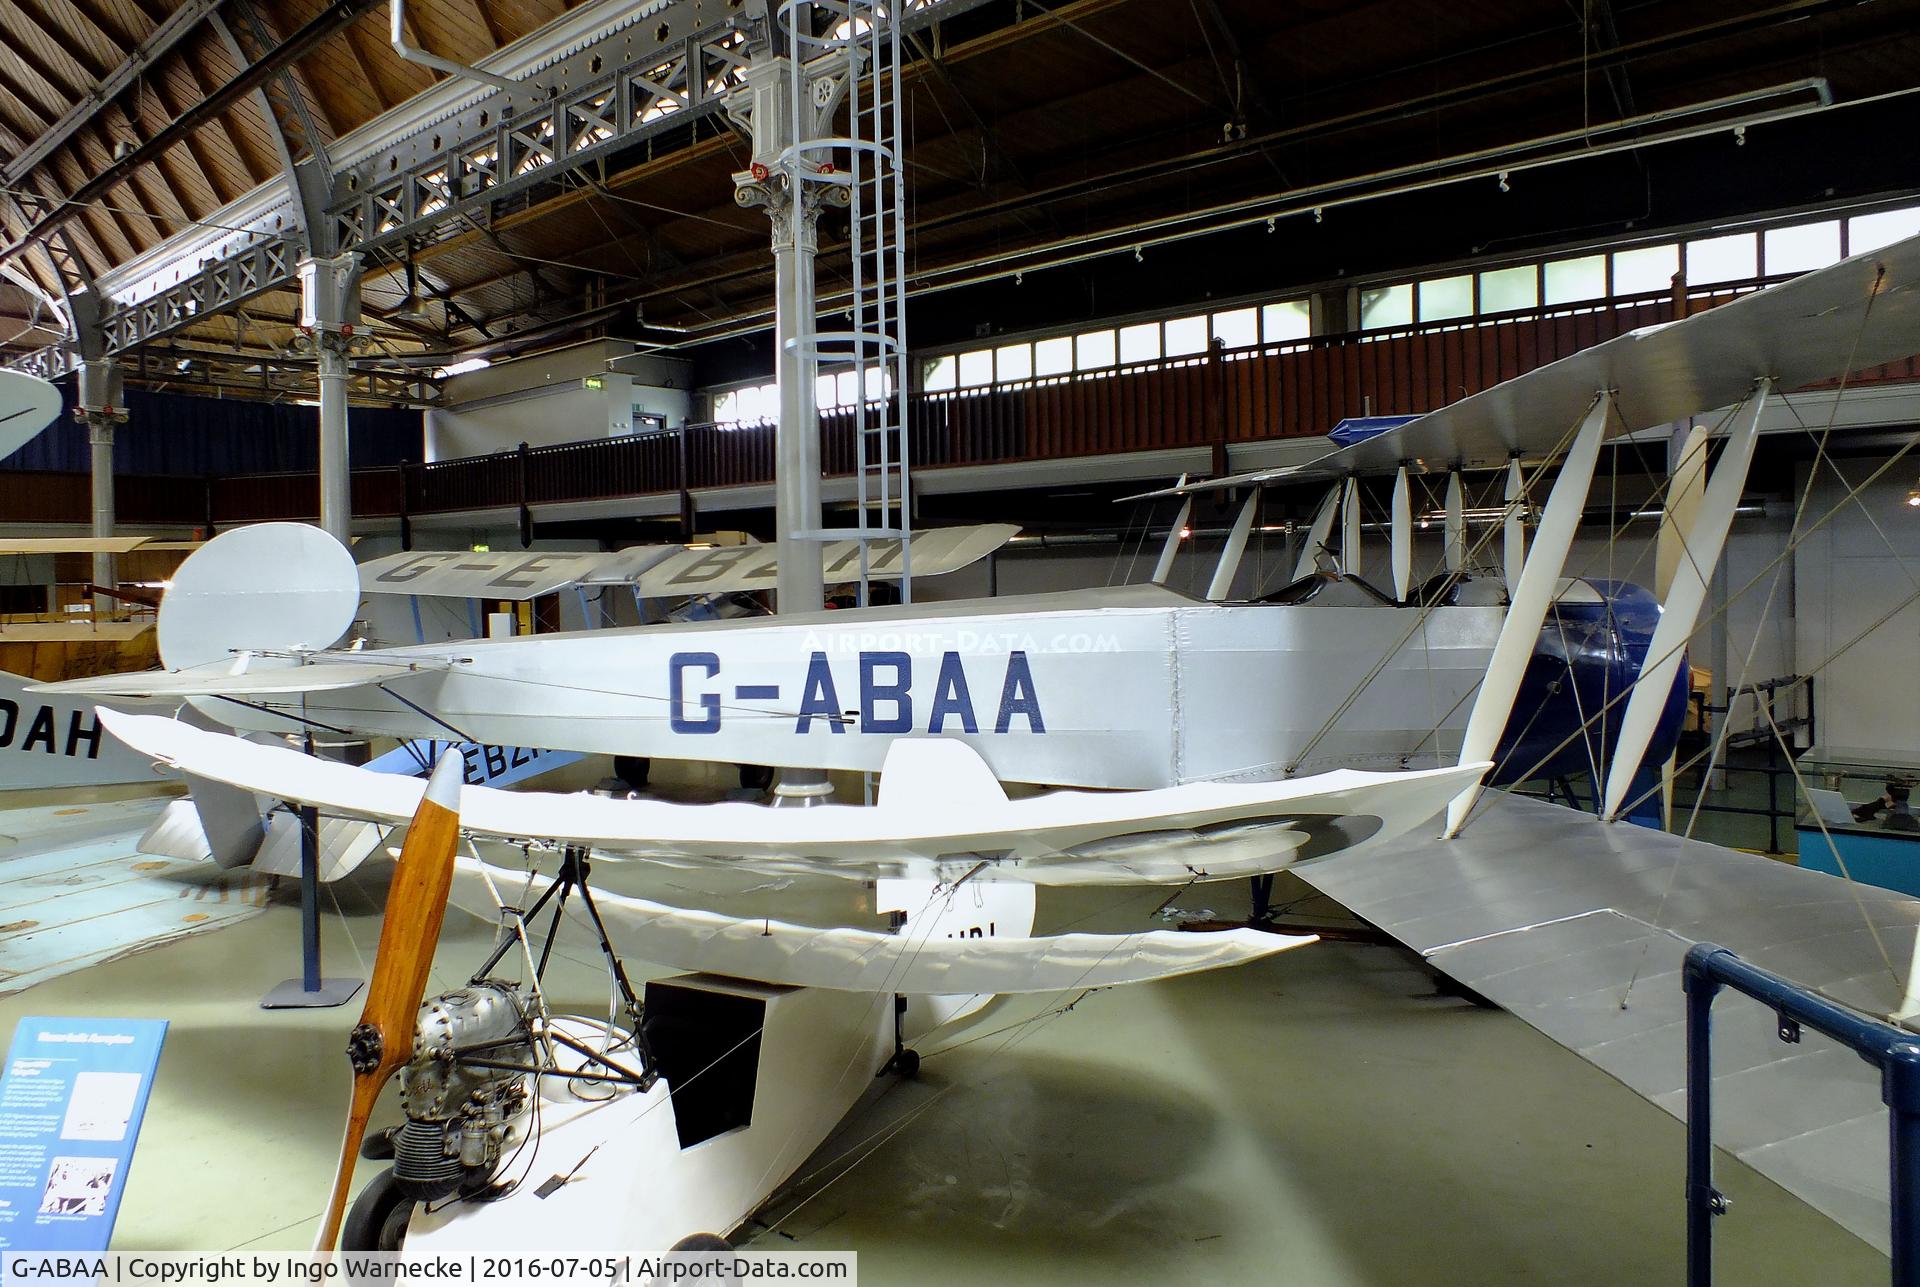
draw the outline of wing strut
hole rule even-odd
[[[1308,529],[1294,568],[1293,580],[1298,581],[1314,574],[1319,566],[1319,557],[1330,538],[1333,523],[1343,491],[1343,484],[1335,483],[1329,490],[1315,514]]]
[[[1391,515],[1391,551],[1392,573],[1395,597],[1401,603],[1407,602],[1410,594],[1412,566],[1412,521],[1409,476],[1405,464],[1397,468]]]
[[[1525,492],[1519,456],[1509,458],[1505,493],[1504,544],[1503,558],[1505,579],[1509,589],[1517,584],[1522,572],[1526,551],[1525,520],[1527,507],[1524,502]]]
[[[1169,531],[1157,561],[1151,580],[1153,584],[1166,584],[1173,570],[1174,562],[1191,516],[1192,504],[1192,494],[1186,495]],[[1181,485],[1185,484],[1186,474],[1181,476]]]
[[[1449,573],[1461,573],[1465,568],[1466,541],[1463,486],[1460,472],[1452,469],[1449,473],[1445,496],[1445,515],[1443,528],[1445,551],[1445,567]]]
[[[1230,591],[1244,553],[1261,493],[1260,488],[1253,488],[1249,492],[1227,540],[1206,595],[1207,600],[1217,602],[1225,599]]]
[[[1524,671],[1531,658],[1581,516],[1612,407],[1612,394],[1599,392],[1576,435],[1550,493],[1535,538],[1532,556],[1526,559],[1517,582],[1509,585],[1510,605],[1464,733],[1461,763],[1490,760],[1510,717]],[[1475,783],[1449,804],[1445,836],[1457,836],[1482,788]]]
[[[1616,819],[1658,723],[1706,596],[1707,580],[1718,562],[1751,465],[1758,423],[1772,382],[1762,379],[1733,421],[1720,461],[1713,470],[1700,503],[1699,513],[1687,531],[1682,555],[1676,561],[1673,582],[1622,719],[1617,745],[1607,778],[1602,816],[1609,821]]]
[[[1346,479],[1342,513],[1343,526],[1340,565],[1343,574],[1356,577],[1361,571],[1361,523],[1360,500],[1357,478],[1350,476]]]

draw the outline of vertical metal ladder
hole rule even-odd
[[[905,215],[900,92],[901,40],[895,13],[907,0],[791,0],[781,8],[793,64],[808,71],[792,78],[793,121],[818,120],[814,109],[838,88],[844,95],[845,131],[796,141],[794,171],[803,182],[840,186],[850,215],[846,266],[851,292],[845,308],[846,328],[821,329],[816,315],[802,316],[796,341],[830,372],[851,371],[857,392],[854,419],[856,526],[822,534],[858,542],[860,604],[869,602],[869,579],[878,557],[899,574],[902,602],[911,602],[911,507],[907,413],[908,372],[905,327]]]

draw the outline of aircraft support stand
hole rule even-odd
[[[305,805],[298,810],[301,835],[301,893],[302,977],[278,984],[259,1002],[262,1009],[301,1008],[332,1008],[344,1004],[357,994],[363,986],[362,980],[351,978],[326,978],[322,977],[319,913],[319,825],[317,808]]]

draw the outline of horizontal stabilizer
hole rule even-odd
[[[1316,941],[1313,937],[1286,936],[1245,929],[1205,933],[1162,930],[1123,935],[1078,933],[1046,937],[923,937],[909,929],[897,935],[846,928],[825,929],[762,919],[744,920],[714,912],[678,908],[597,891],[594,902],[617,949],[654,964],[791,986],[909,995],[1030,993],[1113,986],[1155,980],[1243,963]],[[452,902],[493,924],[498,920],[494,888],[510,899],[525,885],[521,875],[463,858],[456,861]]]
[[[985,800],[983,790],[959,796],[889,775],[874,807],[826,805],[796,811],[740,802],[696,804],[467,787],[462,797],[462,826],[477,834],[588,845],[614,854],[674,863],[870,880],[885,877],[946,878],[980,868],[979,877],[1055,885],[1171,884],[1261,874],[1369,841],[1383,843],[1430,818],[1489,766],[1387,773],[1346,770],[1268,783],[1196,783],[1156,790],[1103,792],[1057,791],[1015,800]],[[397,824],[409,818],[420,800],[421,783],[197,729],[164,717],[127,715],[102,708],[99,718],[113,736],[175,769],[346,816]],[[943,772],[978,784],[978,774],[946,762],[977,754],[957,741],[939,752]]]

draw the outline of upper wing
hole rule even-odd
[[[1408,462],[1428,470],[1501,467],[1511,458],[1549,456],[1602,389],[1615,393],[1615,431],[1637,431],[1736,403],[1746,397],[1758,379],[1772,377],[1786,391],[1920,353],[1920,236],[1898,242],[1670,323],[1637,329],[1508,380],[1392,429],[1301,465],[1256,471],[1146,493],[1153,497],[1290,479],[1308,479],[1393,470]]]
[[[1677,1116],[1684,1115],[1685,1057],[1680,961],[1693,941],[1710,940],[1867,1013],[1886,1015],[1898,1008],[1901,990],[1874,940],[1876,932],[1903,972],[1920,922],[1920,900],[1729,849],[1510,795],[1491,794],[1471,825],[1452,841],[1415,839],[1356,863],[1341,855],[1296,869],[1302,878],[1421,953],[1429,961]],[[1876,1072],[1855,1054],[1809,1030],[1796,1046],[1778,1042],[1773,1012],[1730,989],[1715,1006],[1715,1142],[1883,1251],[1888,1247],[1887,1121]]]
[[[715,973],[785,985],[917,995],[1030,993],[1113,986],[1164,978],[1237,964],[1316,941],[1312,937],[1284,936],[1249,930],[1206,933],[1155,931],[1121,935],[1074,933],[1041,937],[947,937],[806,926],[759,918],[745,920],[711,911],[678,908],[598,890],[593,898],[599,915],[622,948],[650,962],[684,970]],[[467,858],[457,860],[451,901],[491,923],[498,923],[497,886],[517,887],[520,876]]]
[[[258,669],[237,670],[232,662],[175,671],[153,671],[106,675],[29,686],[28,691],[91,696],[149,697],[236,696],[318,692],[363,686],[429,670],[445,669],[452,662],[397,663],[343,661],[312,665],[260,665]]]
[[[1152,884],[1273,872],[1297,860],[1372,840],[1384,842],[1437,811],[1488,766],[1395,773],[1340,771],[1270,784],[1200,783],[1153,791],[1109,792],[1060,791],[1018,800],[1007,800],[975,752],[958,740],[896,740],[885,767],[879,804],[779,810],[746,803],[690,804],[467,787],[462,798],[462,827],[482,834],[580,844],[654,860],[868,879],[899,876],[945,879],[980,867],[980,877],[1044,884]],[[410,817],[424,787],[418,782],[192,728],[164,717],[127,715],[102,708],[100,722],[121,741],[186,773],[347,815],[395,823]]]
[[[360,565],[361,588],[366,592],[514,600],[532,599],[572,585],[628,585],[644,598],[660,598],[773,589],[777,579],[777,554],[770,544],[701,548],[674,546],[636,547],[612,552],[438,551],[393,554]],[[911,538],[911,573],[916,576],[940,576],[971,564],[1006,543],[1020,529],[1012,524],[988,524],[924,530]],[[858,576],[860,546],[854,540],[827,542],[822,552],[828,583]],[[868,575],[883,579],[901,576],[899,540],[870,542]]]
[[[125,553],[147,545],[149,538],[141,536],[126,537],[88,537],[26,538],[12,537],[0,539],[0,555],[32,555],[82,553]]]

